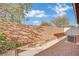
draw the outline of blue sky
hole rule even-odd
[[[29,18],[29,19],[30,20],[26,21],[27,20],[23,21],[23,23],[36,25],[40,25],[42,21],[49,21],[49,23],[52,19],[53,21],[55,17],[60,16],[67,15],[69,17],[69,21],[73,24],[76,24],[76,20],[74,19],[76,19],[74,13],[73,8],[71,3],[33,3],[32,6],[32,10],[30,10],[28,14],[27,14]]]

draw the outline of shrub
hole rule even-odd
[[[6,40],[6,35],[5,37],[4,33],[0,33],[0,53],[2,53],[10,49],[13,49],[19,47],[21,45],[17,42],[13,43],[11,43]]]

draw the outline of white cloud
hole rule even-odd
[[[56,5],[55,9],[57,13],[61,13],[66,11],[72,8],[70,7],[69,6],[65,4],[61,5],[62,4],[57,4],[57,7]]]
[[[66,12],[63,12],[61,13],[56,14],[52,17],[56,17],[66,15]]]
[[[50,9],[51,9],[57,13],[54,15],[54,17],[57,17],[57,16],[63,16],[63,15],[66,15],[66,11],[73,8],[65,4],[60,4],[58,3],[56,4],[56,6],[53,7],[50,7]],[[49,7],[48,8],[49,8]]]
[[[33,25],[39,25],[37,26],[41,25],[41,22],[37,20],[35,21],[33,21]]]
[[[30,12],[26,15],[29,17],[41,17],[39,18],[43,17],[47,17],[47,14],[46,16],[45,11],[39,10],[33,10],[29,11]]]

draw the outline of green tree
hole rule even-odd
[[[23,6],[23,12],[22,16],[24,17],[28,17],[26,18],[24,19],[27,20],[30,18],[27,16],[28,12],[32,9],[32,4],[30,3],[26,3],[22,4]],[[24,11],[25,11],[25,12],[24,13]]]
[[[58,27],[65,27],[70,25],[69,18],[65,15],[61,16],[59,16],[55,18],[52,22],[54,24]]]
[[[23,14],[24,8],[28,13],[28,9],[31,9],[31,4],[27,3],[26,4],[20,3],[12,3],[14,4],[10,3],[4,3],[0,4],[0,20],[8,21],[12,21],[13,22],[14,21],[20,23],[20,18],[24,13]],[[26,6],[25,8],[23,7]]]

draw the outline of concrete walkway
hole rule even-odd
[[[25,46],[21,48],[24,50],[25,50],[25,51],[18,54],[20,56],[33,56],[39,53],[40,52],[45,50],[59,42],[65,38],[67,36],[61,37],[63,38],[53,40],[47,43],[46,43],[40,47],[32,48],[26,48]]]
[[[45,50],[40,52],[41,53],[36,54],[36,56],[79,56],[79,45],[75,44],[76,43],[67,42],[65,38],[64,40],[62,40],[56,44]]]

